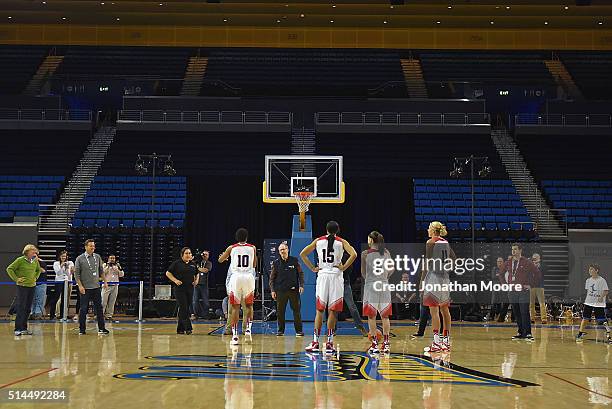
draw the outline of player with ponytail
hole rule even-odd
[[[316,239],[300,253],[301,259],[308,268],[317,274],[316,287],[316,313],[314,335],[313,341],[306,348],[307,352],[316,353],[320,352],[319,339],[325,310],[328,310],[328,318],[327,322],[328,336],[324,353],[330,354],[336,353],[333,341],[337,319],[336,314],[343,310],[343,298],[344,288],[343,271],[350,267],[357,256],[355,249],[345,240],[338,236],[339,226],[336,221],[329,221],[326,226],[327,234]],[[313,265],[308,256],[316,250],[318,258],[317,266]],[[342,258],[345,251],[350,255],[345,264],[342,264]]]

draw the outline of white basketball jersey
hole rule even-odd
[[[341,240],[337,235],[335,238],[332,251],[328,253],[328,236],[322,236],[317,240],[316,247],[318,258],[318,267],[323,270],[336,273],[340,271],[336,266],[341,264],[344,251],[343,245]]]
[[[393,270],[388,270],[385,268],[386,264],[386,259],[392,259],[388,251],[385,251],[384,255],[380,255],[379,251],[375,249],[370,249],[366,251],[366,273],[365,282],[370,283],[378,281],[388,281],[389,276]]]
[[[246,274],[255,274],[253,263],[255,257],[255,248],[253,245],[246,243],[243,244],[237,243],[232,246],[230,253],[231,263],[228,271],[228,275],[233,273]]]
[[[450,246],[447,240],[440,237],[436,237],[434,243],[432,255],[431,259],[440,259],[444,260],[449,258],[450,252]]]
[[[442,267],[444,266],[445,262],[450,256],[450,246],[447,240],[440,237],[434,237],[434,244],[430,260],[435,260],[431,268],[432,272],[441,273],[446,271]]]

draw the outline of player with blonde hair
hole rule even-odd
[[[451,300],[448,287],[450,284],[449,273],[445,267],[448,259],[455,260],[456,256],[445,237],[447,233],[446,227],[441,223],[437,221],[430,222],[428,230],[429,239],[426,244],[426,262],[422,274],[422,281],[424,286],[423,297],[423,305],[429,307],[430,313],[432,318],[433,340],[431,345],[425,348],[426,352],[442,352],[450,350],[450,334],[451,318],[449,309]],[[440,335],[441,326],[439,313],[442,312],[442,335]]]

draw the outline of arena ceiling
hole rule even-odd
[[[319,27],[335,28],[350,27],[355,28],[404,29],[426,28],[445,29],[567,29],[592,30],[612,28],[612,1],[595,0],[588,6],[577,6],[575,1],[529,0],[487,1],[454,0],[442,1],[421,0],[391,1],[312,1],[304,2],[236,0],[211,1],[193,0],[189,1],[163,0],[155,1],[127,0],[71,0],[1,0],[0,5],[0,24],[71,24],[105,26],[130,25],[188,26],[213,27],[294,27],[298,28]]]

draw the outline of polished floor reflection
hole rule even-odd
[[[271,335],[273,328],[260,327],[250,343],[242,341],[241,345],[231,348],[227,337],[212,335],[218,324],[196,324],[194,336],[176,335],[172,324],[147,322],[143,324],[124,323],[113,324],[111,336],[98,336],[93,329],[85,336],[79,336],[75,324],[32,323],[33,336],[13,337],[11,323],[0,323],[0,392],[22,388],[50,389],[65,388],[70,398],[60,407],[79,408],[127,408],[137,406],[145,408],[327,408],[472,408],[477,407],[522,408],[589,408],[612,407],[612,393],[610,359],[611,346],[604,343],[604,336],[591,329],[588,340],[578,345],[574,340],[576,329],[552,327],[535,329],[536,343],[509,340],[516,330],[509,326],[456,325],[453,329],[453,352],[426,356],[422,352],[429,339],[411,340],[410,335],[415,328],[404,323],[393,328],[392,355],[373,358],[365,353],[368,343],[364,338],[342,330],[336,340],[340,345],[339,355],[331,357],[307,354],[302,350],[311,338],[279,337]],[[50,403],[3,403],[1,407],[59,407]]]

